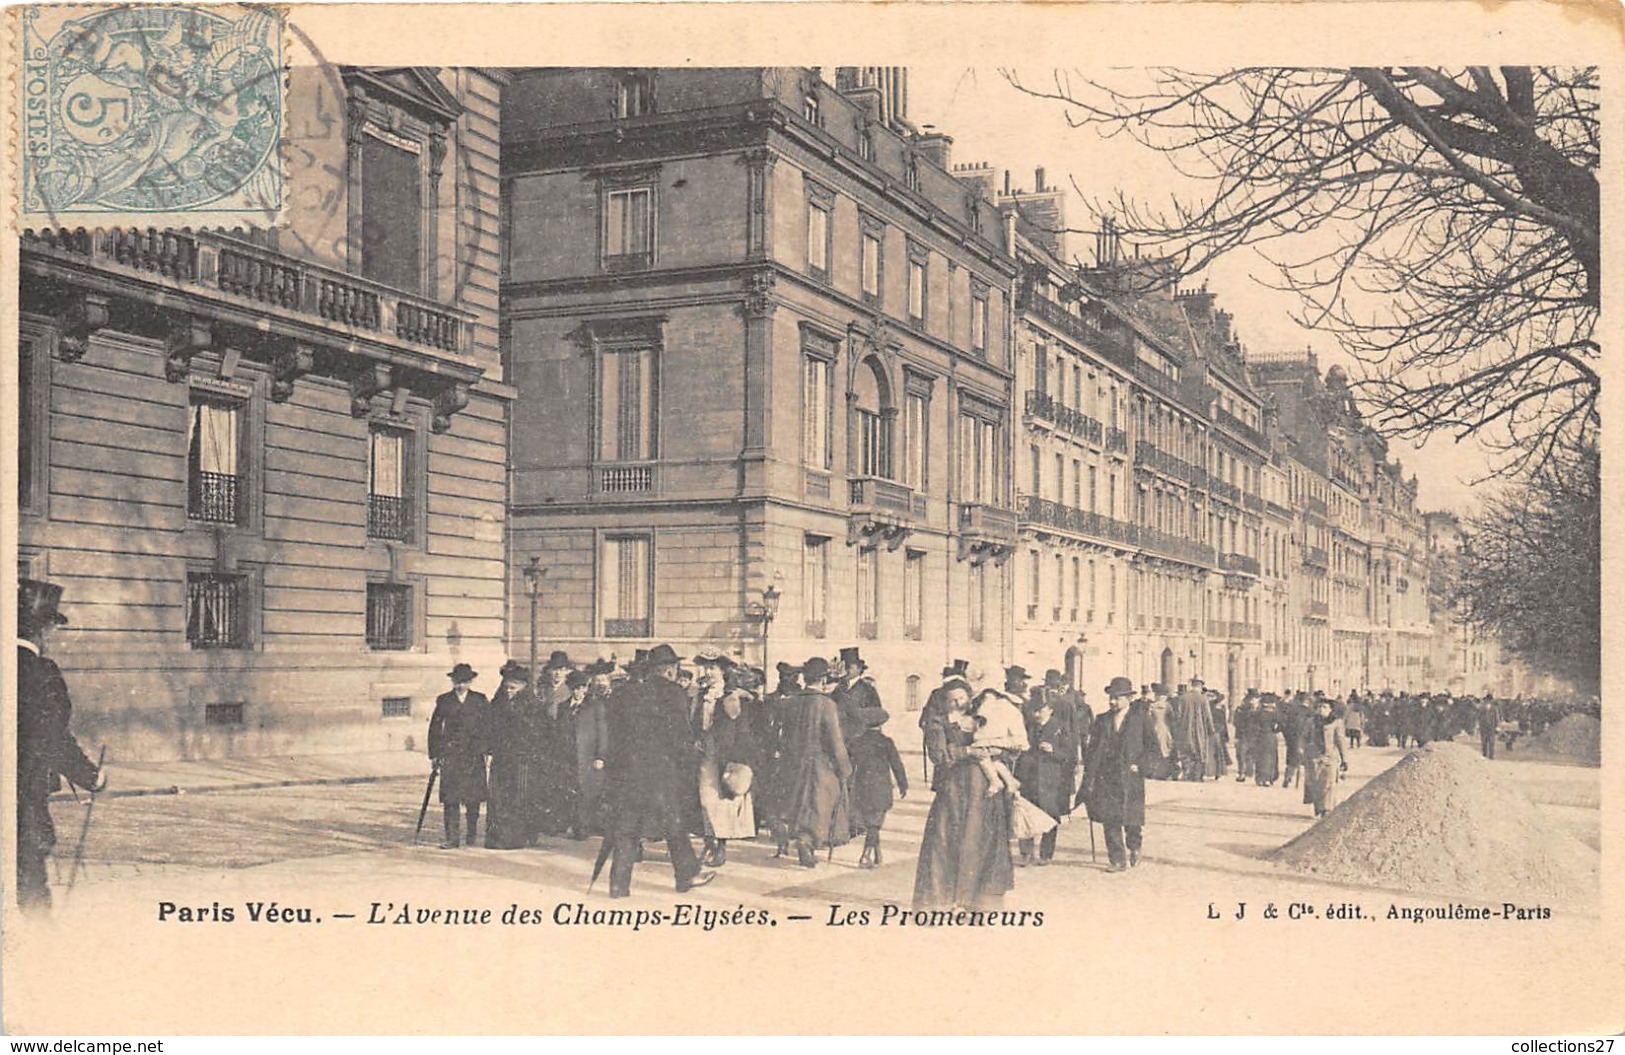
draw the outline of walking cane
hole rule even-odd
[[[96,791],[93,786],[90,790],[80,834],[67,884],[67,890],[71,891],[80,870],[96,797]],[[100,783],[100,776],[105,760],[106,748],[104,744],[100,750],[96,769],[98,776],[97,783]]]
[[[413,839],[415,845],[419,840],[438,772],[439,764],[437,760],[432,765],[431,770],[417,820],[416,828]]]

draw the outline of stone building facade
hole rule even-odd
[[[423,722],[452,662],[465,660],[493,673],[504,649],[503,544],[508,401],[498,354],[498,151],[503,74],[476,70],[336,69],[308,64],[290,70],[287,142],[288,226],[271,232],[192,230],[40,230],[22,235],[18,573],[62,583],[70,622],[49,641],[72,686],[79,739],[106,743],[115,761],[421,746]]]
[[[534,558],[543,574],[537,637],[578,657],[626,656],[654,641],[720,646],[755,664],[862,646],[888,699],[915,706],[953,657],[992,674],[1010,656],[1008,557],[1016,535],[1010,476],[1013,259],[996,205],[949,173],[948,137],[917,132],[907,120],[906,79],[876,69],[841,69],[832,84],[812,69],[527,70],[508,87],[502,160],[507,229],[504,292],[506,363],[519,394],[513,429],[509,552],[512,631],[517,644],[530,634],[520,575]]]

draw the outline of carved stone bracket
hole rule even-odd
[[[884,544],[890,552],[898,549],[913,531],[912,525],[892,518],[868,514],[855,514],[849,519],[847,544],[862,549],[874,549]]]
[[[313,370],[315,365],[315,349],[311,345],[295,344],[275,356],[270,394],[271,399],[276,402],[285,402],[292,396],[296,381]]]
[[[762,318],[771,315],[776,305],[772,297],[776,282],[776,277],[770,270],[750,274],[746,279],[743,312],[746,318]]]
[[[172,382],[182,381],[188,376],[192,358],[213,348],[215,341],[213,320],[185,314],[171,320],[167,343],[165,370],[166,378]]]
[[[353,417],[360,418],[369,415],[372,398],[379,393],[391,388],[393,371],[387,363],[372,363],[350,381],[351,411]]]
[[[968,561],[973,565],[979,565],[991,561],[996,566],[1002,566],[1013,553],[1015,548],[1013,544],[995,541],[990,539],[961,536],[958,540],[958,560]]]
[[[467,407],[470,397],[470,388],[468,384],[459,382],[451,385],[440,392],[433,401],[433,416],[430,428],[436,433],[442,433],[449,430],[452,416]]]
[[[77,293],[67,306],[64,329],[58,341],[58,357],[65,362],[77,362],[85,356],[91,335],[109,323],[109,301],[106,297],[85,293]]]

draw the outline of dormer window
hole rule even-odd
[[[802,116],[810,123],[820,128],[824,125],[819,96],[816,90],[810,90],[804,96]]]

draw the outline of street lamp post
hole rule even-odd
[[[746,609],[747,615],[760,620],[762,629],[762,659],[763,675],[765,680],[769,661],[769,637],[771,624],[777,615],[781,595],[776,585],[770,584],[763,590],[761,601],[748,604]]]
[[[539,556],[532,556],[523,571],[530,600],[529,667],[529,686],[534,692],[537,682],[539,601],[541,582],[547,571],[541,567]]]

